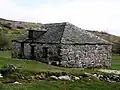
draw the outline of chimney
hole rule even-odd
[[[33,34],[34,30],[30,30],[32,29],[28,30],[29,34],[28,32],[28,38],[32,40],[33,40]]]
[[[41,28],[37,29],[29,29],[28,32],[29,30],[28,38],[31,40],[33,40],[40,36],[44,35],[47,31],[45,30],[47,29]]]

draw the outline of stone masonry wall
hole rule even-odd
[[[62,60],[61,62],[62,66],[69,67],[102,67],[100,66],[110,67],[111,65],[111,50],[112,46],[110,45],[63,45],[61,50]]]
[[[52,61],[56,61],[57,58],[59,58],[58,51],[58,49],[60,45],[56,44],[35,44],[34,55],[35,55],[35,59],[41,61],[43,58],[43,47],[48,47],[48,51],[47,56],[49,56],[45,59],[47,59],[47,63],[49,61],[51,61],[52,64]],[[21,50],[21,44],[16,42],[15,42],[12,48],[12,57],[15,58],[20,58]],[[23,58],[30,59],[31,53],[31,47],[29,43],[24,43],[24,56],[21,57]]]
[[[48,52],[47,56],[49,57],[46,58],[46,62],[47,62],[51,64],[52,64],[52,62],[56,61],[60,61],[57,59],[60,59],[60,56],[58,54],[58,50],[60,46],[61,45],[55,44],[37,44],[35,48],[36,59],[41,61],[43,58],[43,47],[48,47]]]
[[[11,55],[13,58],[20,58],[20,54],[21,44],[16,42],[14,42],[12,48],[11,52],[12,50]]]
[[[27,59],[30,59],[31,53],[31,48],[29,43],[24,43],[24,56],[23,57]]]
[[[12,51],[11,56],[14,58],[20,58],[21,50],[21,43],[15,42],[14,42],[12,47]],[[24,56],[21,57],[23,58],[30,59],[30,49],[31,51],[29,43],[25,43],[24,46]]]
[[[112,46],[110,45],[61,45],[61,46],[58,44],[36,44],[35,47],[35,52],[34,50],[36,60],[38,60],[42,62],[44,62],[45,61],[41,61],[44,60],[43,55],[43,47],[48,47],[48,56],[49,57],[45,58],[46,62],[52,64],[52,62],[56,62],[57,60],[58,64],[60,64],[65,67],[101,67],[105,66],[110,67],[111,65],[111,57],[112,59],[111,54],[112,53],[111,50]],[[12,48],[12,57],[16,58],[20,58],[20,51],[21,47],[20,43],[14,42],[14,44]],[[30,56],[31,48],[29,44],[30,43],[26,43],[24,46],[24,56],[22,57],[29,59],[30,59]],[[60,52],[57,51],[60,49]]]

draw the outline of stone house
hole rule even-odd
[[[12,39],[13,44],[12,51],[12,57],[15,58],[22,58],[26,59],[37,60],[43,62],[49,63],[50,64],[54,64],[66,67],[110,67],[111,65],[111,54],[112,44],[107,41],[91,33],[81,29],[82,28],[78,28],[78,27],[66,22],[62,23],[59,23],[43,24],[39,30],[34,30],[32,29],[28,30],[28,32],[13,40]]]

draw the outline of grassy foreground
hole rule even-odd
[[[0,90],[120,90],[120,83],[110,83],[96,80],[92,80],[85,79],[81,80],[72,82],[74,81],[53,81],[41,80],[40,82],[36,82],[31,84],[23,84],[19,85],[11,84],[0,84]],[[0,67],[1,67],[5,64],[13,64],[20,68],[20,69],[25,70],[36,72],[45,71],[58,72],[62,71],[76,73],[81,73],[83,70],[79,68],[66,68],[53,66],[38,62],[35,61],[25,60],[14,59],[10,58],[10,52],[6,51],[7,52],[0,52]],[[120,69],[120,56],[115,54],[113,54],[112,67],[112,69]],[[93,70],[85,70],[85,72],[90,72]]]

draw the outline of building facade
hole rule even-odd
[[[13,40],[12,39],[13,44],[12,51],[12,57],[15,58],[19,58],[30,59],[48,63],[51,64],[59,65],[65,67],[110,67],[111,65],[112,55],[111,57],[112,51],[111,53],[112,46],[109,42],[91,33],[81,29],[76,26],[69,23],[63,22],[65,23],[61,23],[43,24],[40,29],[41,30],[30,30],[25,34]]]

